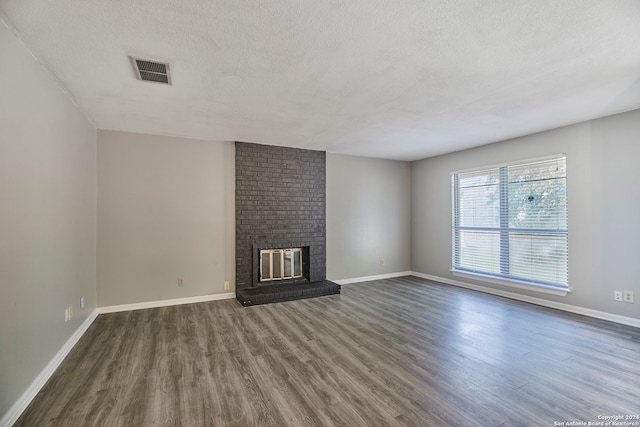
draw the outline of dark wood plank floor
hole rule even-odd
[[[599,416],[640,414],[640,329],[605,322],[414,278],[409,277],[343,286],[342,295],[246,308],[231,300],[100,315],[16,424],[20,426],[380,426],[548,426],[567,421],[599,422]]]

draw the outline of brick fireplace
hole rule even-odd
[[[326,152],[239,142],[236,143],[236,297],[244,306],[340,293],[340,286],[326,280]],[[261,270],[266,264],[261,265],[262,253],[275,253],[284,260],[287,253],[280,255],[280,251],[286,251],[292,248],[299,249],[302,261],[301,273],[274,280],[261,280]],[[272,254],[271,263],[281,261]]]

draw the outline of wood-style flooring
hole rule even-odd
[[[15,425],[20,426],[510,426],[552,426],[573,421],[596,422],[607,416],[640,416],[640,329],[583,317],[411,277],[345,285],[341,295],[244,308],[235,300],[220,301],[100,315]]]

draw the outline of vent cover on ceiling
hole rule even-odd
[[[141,80],[167,84],[171,84],[171,80],[169,70],[169,64],[165,63],[131,57],[132,62],[138,78]]]

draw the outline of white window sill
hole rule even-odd
[[[482,281],[504,286],[521,289],[554,295],[565,296],[572,291],[568,288],[565,289],[542,284],[535,284],[514,280],[504,279],[492,276],[475,273],[465,272],[457,270],[450,270],[454,276],[456,276],[474,280]]]

